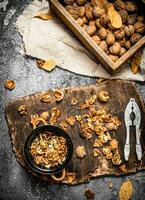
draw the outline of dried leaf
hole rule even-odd
[[[133,186],[131,181],[129,180],[125,182],[121,185],[119,192],[119,199],[122,200],[127,200],[131,199],[133,192]]]
[[[47,71],[49,71],[53,70],[56,66],[56,65],[55,61],[54,61],[50,59],[46,61],[42,60],[37,60],[37,65],[38,67]]]
[[[115,9],[112,4],[111,6],[109,6],[107,10],[108,10],[107,14],[111,24],[114,28],[121,28],[122,26],[122,19],[120,15]]]
[[[140,68],[140,65],[142,57],[142,52],[140,51],[138,51],[132,59],[131,62],[131,72],[132,70],[133,74],[137,74],[135,73],[139,72]]]
[[[35,16],[34,17],[34,18],[38,18],[44,20],[49,20],[53,19],[53,15],[52,15],[48,13],[44,14],[45,13],[40,13]]]

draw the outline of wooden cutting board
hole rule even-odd
[[[30,123],[30,115],[39,114],[45,111],[49,111],[52,107],[57,106],[61,111],[62,115],[60,119],[61,121],[67,117],[67,116],[80,114],[79,106],[71,106],[70,102],[71,102],[72,97],[76,97],[78,100],[78,105],[83,102],[84,102],[86,98],[93,94],[98,94],[99,91],[104,90],[109,92],[110,100],[105,104],[103,104],[98,101],[95,102],[96,107],[100,108],[105,106],[106,110],[113,115],[118,116],[122,124],[117,131],[115,135],[116,138],[119,143],[119,151],[122,160],[122,164],[125,164],[127,171],[124,173],[127,174],[139,171],[145,169],[145,153],[143,155],[141,162],[138,162],[135,151],[135,132],[134,128],[131,128],[131,152],[128,163],[124,161],[123,150],[126,136],[126,132],[124,122],[124,112],[127,104],[131,98],[135,98],[140,108],[142,116],[141,127],[141,141],[143,152],[145,152],[145,110],[144,104],[142,99],[134,83],[125,81],[117,80],[111,80],[103,83],[84,87],[83,86],[71,88],[64,88],[64,98],[61,102],[57,103],[54,101],[50,103],[44,103],[40,101],[42,93],[38,93],[22,98],[20,98],[6,106],[6,118],[8,123],[10,136],[12,142],[13,150],[19,163],[24,167],[28,168],[24,162],[23,149],[24,144],[27,137],[32,131],[32,127]],[[71,137],[74,145],[74,150],[79,145],[84,145],[86,148],[87,154],[82,160],[78,159],[74,151],[73,157],[70,163],[67,168],[71,172],[76,172],[76,177],[73,183],[74,184],[82,183],[88,181],[94,177],[97,177],[105,175],[114,175],[116,176],[124,174],[119,168],[120,167],[114,165],[103,156],[95,157],[95,159],[92,152],[95,135],[89,140],[82,139],[80,136],[80,129],[78,125],[76,125],[68,129],[68,133]],[[28,109],[28,115],[20,116],[17,110],[22,103],[26,105]],[[51,177],[39,177],[47,179],[52,183]]]

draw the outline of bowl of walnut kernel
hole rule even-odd
[[[65,172],[64,172],[66,167],[70,161],[72,157],[73,153],[73,144],[71,139],[69,135],[62,129],[56,126],[49,125],[45,125],[37,128],[33,130],[31,134],[27,137],[24,147],[24,154],[25,160],[31,170],[36,172],[37,173],[45,175],[51,175],[53,179],[57,179],[54,174],[56,174],[60,172],[62,172],[62,176],[65,176]]]

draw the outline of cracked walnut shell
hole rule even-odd
[[[46,92],[42,94],[41,101],[45,103],[50,103],[51,101],[51,96],[50,92]]]
[[[62,90],[56,89],[53,91],[56,101],[58,102],[61,101],[64,97],[64,92]]]

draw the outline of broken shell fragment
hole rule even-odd
[[[58,102],[62,100],[64,98],[64,94],[62,90],[60,90],[56,89],[55,91],[54,89],[54,95],[56,99],[57,102],[58,100]]]
[[[110,99],[109,98],[108,92],[104,91],[100,91],[98,95],[98,100],[102,102],[106,102]]]
[[[94,148],[93,151],[94,157],[97,157],[102,154],[101,151],[96,148]]]
[[[22,115],[27,115],[28,111],[26,105],[20,105],[19,109],[18,107],[18,112]]]
[[[51,96],[50,92],[46,92],[42,94],[41,101],[45,103],[50,103],[51,101]]]
[[[86,156],[86,154],[85,147],[83,146],[78,146],[76,149],[76,154],[78,158],[84,158],[82,157]]]
[[[115,165],[120,165],[122,161],[120,157],[120,154],[118,152],[114,154],[112,158],[112,163]]]
[[[47,111],[43,112],[42,112],[40,116],[40,118],[42,118],[47,121],[49,117],[49,112]]]
[[[112,151],[113,150],[118,149],[118,143],[116,139],[112,139],[109,144]]]
[[[76,121],[75,117],[71,116],[70,117],[66,119],[67,123],[72,126],[74,126],[74,125]]]
[[[101,147],[102,145],[102,143],[97,139],[95,139],[95,141],[93,145],[93,147],[97,148],[95,147]]]
[[[60,123],[59,122],[59,126],[65,131],[67,130],[68,124],[64,121]]]
[[[15,87],[15,82],[12,80],[7,80],[4,85],[6,89],[13,90]]]
[[[77,99],[73,97],[71,101],[71,104],[72,106],[77,104],[78,102],[78,100]]]
[[[103,144],[104,144],[108,142],[108,139],[107,135],[103,134],[102,134],[98,136],[98,140]]]

